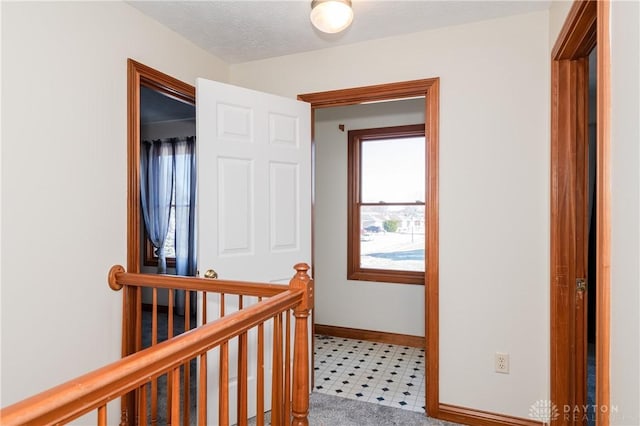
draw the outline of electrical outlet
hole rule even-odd
[[[495,357],[495,371],[499,373],[508,374],[509,372],[509,354],[505,353],[496,352]]]

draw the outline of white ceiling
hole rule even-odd
[[[311,0],[236,0],[230,1],[215,0],[211,1],[127,1],[134,7],[230,64],[291,54],[425,30],[548,9],[552,1],[544,0],[486,1],[441,1],[419,0],[408,1],[392,0],[353,0],[354,20],[352,26],[340,34],[328,35],[315,30],[309,20]]]

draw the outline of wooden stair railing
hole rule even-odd
[[[202,323],[207,323],[207,295],[218,294],[220,298],[220,310],[217,314],[221,317],[228,313],[226,299],[237,295],[237,302],[240,308],[248,297],[258,298],[271,297],[286,290],[288,286],[234,281],[227,281],[169,275],[126,273],[122,266],[114,266],[109,273],[109,284],[113,290],[123,289],[122,357],[138,352],[143,349],[143,309],[150,308],[152,316],[151,345],[157,344],[158,310],[158,291],[164,289],[169,290],[167,311],[168,323],[168,338],[173,337],[176,330],[173,323],[175,306],[173,290],[180,290],[185,292],[184,330],[189,330],[191,325],[190,314],[196,309],[191,309],[191,292],[198,292],[202,293],[200,310]],[[121,425],[135,425],[149,415],[151,424],[155,425],[159,416],[157,403],[158,383],[154,380],[150,385],[150,407],[143,403],[146,399],[148,390],[144,388],[123,396],[121,407]],[[190,391],[184,391],[181,405],[183,416],[182,423],[186,425],[190,424]],[[229,359],[228,346],[225,342],[221,347],[221,360],[220,365],[221,375],[228,372],[221,367],[228,364]],[[182,377],[183,389],[190,389],[191,375],[191,364],[185,364]],[[142,306],[143,289],[151,290],[153,298],[151,305]],[[172,378],[169,376],[166,381],[168,394],[170,394]],[[170,418],[173,407],[168,404],[166,417]],[[200,368],[206,367],[206,359],[200,359]],[[229,420],[221,417],[218,424],[227,424]],[[199,401],[199,409],[206,410],[206,405]],[[238,411],[238,418],[242,417],[245,411]],[[200,399],[206,400],[206,395],[199,394]],[[262,335],[264,329],[259,329],[257,334]],[[263,426],[259,420],[257,426]],[[245,405],[238,405],[242,410]],[[227,388],[222,388],[223,393]]]
[[[109,274],[109,284],[115,291],[127,286],[139,286],[142,280],[161,288],[176,288],[175,284],[191,291],[224,291],[242,296],[244,290],[250,294],[269,298],[174,337],[125,357],[118,361],[22,401],[0,410],[0,423],[7,426],[65,424],[97,409],[96,424],[101,426],[114,423],[129,424],[133,419],[124,417],[115,422],[107,419],[107,403],[138,389],[138,404],[142,412],[146,411],[146,404],[140,402],[148,385],[165,373],[171,378],[171,394],[167,405],[171,407],[168,424],[178,425],[189,417],[180,419],[180,370],[192,360],[200,359],[199,394],[197,424],[208,425],[206,405],[207,372],[206,365],[207,352],[215,348],[221,348],[234,338],[244,343],[249,330],[264,327],[265,322],[274,319],[274,357],[272,387],[272,425],[308,426],[309,388],[308,316],[313,304],[313,282],[307,273],[309,266],[299,263],[295,268],[297,272],[288,286],[220,281],[215,282],[193,278],[168,277],[126,273],[122,267],[113,267]],[[290,373],[290,339],[282,339],[283,316],[290,322],[290,309],[295,316],[295,335],[293,345],[293,367]],[[238,386],[238,425],[246,425],[246,384]],[[221,401],[218,422],[222,425],[228,424],[228,399],[220,391]],[[140,415],[134,420],[138,424],[146,424],[147,416]],[[246,382],[246,361],[239,376]],[[263,424],[262,411],[258,412],[257,424]],[[228,370],[228,366],[221,363],[221,370]],[[246,343],[242,350],[246,359]],[[290,332],[287,326],[284,333],[288,336]],[[263,378],[258,384],[265,384]],[[258,363],[263,362],[258,356]]]

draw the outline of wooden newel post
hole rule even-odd
[[[310,312],[313,306],[313,281],[308,274],[309,266],[304,263],[298,263],[294,268],[297,272],[290,282],[290,290],[304,290],[304,295],[302,301],[299,305],[294,308],[295,324],[293,367],[292,417],[290,425],[297,426],[308,426],[309,397],[310,391],[309,376],[310,372],[309,359],[309,343],[308,320]]]

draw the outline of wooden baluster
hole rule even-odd
[[[142,288],[137,286],[137,300],[136,307],[135,330],[135,352],[141,351],[142,345]]]
[[[138,409],[138,420],[137,425],[147,425],[147,384],[143,384],[145,385],[140,386],[138,396],[139,394]]]
[[[229,400],[228,396],[229,390],[228,385],[229,381],[228,362],[228,341],[226,341],[220,345],[220,357],[219,380],[219,422],[220,426],[227,426],[229,423]],[[225,297],[224,293],[220,293],[220,318],[224,317],[225,313]]]
[[[219,422],[221,426],[229,424],[229,389],[228,385],[229,381],[228,362],[228,342],[225,342],[220,345],[220,362],[219,385]]]
[[[98,418],[97,420],[98,426],[107,426],[107,413],[106,404],[101,406],[98,409]]]
[[[285,334],[286,332],[285,341],[285,351],[284,372],[285,376],[284,381],[284,416],[286,425],[290,424],[291,416],[291,343],[291,335],[290,331],[291,327],[291,313],[288,309],[284,314],[286,317]]]
[[[207,422],[207,351],[200,356],[199,386],[198,401],[198,426],[206,426]],[[207,293],[203,291],[202,294],[202,303],[201,307],[202,317],[202,325],[206,324],[207,320],[207,313],[206,309],[207,301]]]
[[[295,324],[294,357],[293,386],[293,405],[291,426],[308,426],[309,394],[309,350],[308,319],[310,310],[313,306],[313,280],[308,276],[309,265],[301,263],[294,266],[297,272],[291,281],[289,288],[292,290],[302,290],[304,293],[303,299],[299,305],[294,308]]]
[[[220,293],[220,316],[221,318],[225,316],[225,295],[224,293]]]
[[[139,352],[142,347],[142,291],[141,287],[137,287],[136,292],[135,337],[135,352]],[[143,386],[138,389],[139,394],[136,403],[136,409],[138,420],[138,424],[146,424],[146,387]]]
[[[201,315],[202,323],[203,325],[207,323],[207,292],[203,290],[202,294]]]
[[[137,302],[137,289],[132,286],[123,286],[116,283],[116,279],[117,274],[126,272],[123,266],[118,265],[114,265],[109,272],[108,282],[111,288],[116,291],[124,287],[123,294],[123,306],[122,310],[123,314],[122,327],[122,349],[121,356],[125,357],[135,352],[135,318]],[[127,426],[134,421],[137,415],[136,410],[137,399],[135,390],[128,393],[121,398],[121,403],[120,426]]]
[[[158,304],[157,303],[158,301],[157,288],[154,287],[152,290],[152,337],[152,345],[156,345],[157,343],[158,318],[157,311]]]
[[[174,333],[174,295],[175,291],[171,288],[168,292],[168,333],[167,338],[170,339],[173,337]]]
[[[247,332],[238,335],[238,356],[237,375],[238,379],[237,400],[237,423],[239,426],[243,426],[247,424],[248,414],[248,356],[248,339]]]
[[[256,426],[264,426],[264,323],[258,324],[257,347],[257,411]],[[262,302],[262,297],[258,297],[258,303]]]
[[[183,400],[183,425],[189,425],[190,423],[190,360],[187,360],[184,365],[183,392],[184,393]],[[190,317],[191,313],[190,300],[190,291],[185,290],[185,304],[184,327],[184,332],[191,330]]]
[[[283,425],[282,400],[283,396],[282,369],[283,360],[282,355],[282,317],[280,313],[274,317],[273,346],[273,357],[272,380],[272,401],[271,424],[274,425]]]
[[[158,330],[158,315],[157,311],[158,307],[158,290],[154,287],[152,290],[152,326],[151,345],[154,346],[156,345],[158,340],[157,336]],[[150,384],[151,388],[151,425],[153,426],[157,425],[158,407],[158,398],[157,379],[152,379]]]
[[[168,293],[168,308],[167,313],[168,321],[167,338],[168,340],[172,338],[174,334],[174,290],[169,288]],[[171,372],[167,373],[166,390],[167,390],[166,395],[167,418],[168,420],[172,418],[172,403],[171,405],[173,388],[172,384],[173,376]]]
[[[170,425],[179,426],[180,424],[180,367],[178,366],[171,371],[172,380],[172,397],[170,403],[172,407],[171,412]]]
[[[243,426],[247,424],[247,403],[248,393],[247,389],[248,373],[247,363],[248,361],[247,351],[248,343],[247,333],[246,332],[239,335],[238,338],[237,375],[238,380],[237,395],[237,423],[239,426]],[[238,295],[238,309],[240,312],[243,308],[243,295]]]

